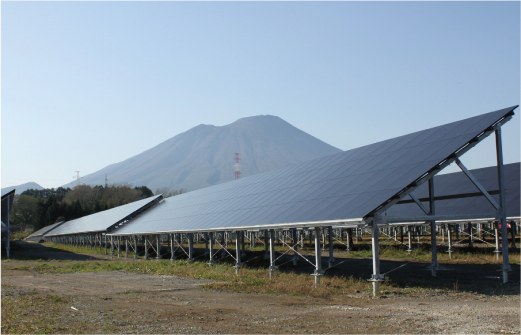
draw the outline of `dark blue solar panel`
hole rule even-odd
[[[486,214],[494,211],[495,209],[484,196],[478,195],[470,197],[458,198],[459,197],[479,192],[475,185],[471,182],[463,172],[459,172],[442,175],[434,176],[434,183],[435,197],[454,196],[455,199],[438,200],[435,202],[436,214],[440,215],[463,214]],[[505,206],[507,217],[521,217],[520,208],[520,163],[504,164],[505,192]],[[472,174],[485,189],[490,192],[494,192],[498,191],[498,183],[497,166],[470,170]],[[386,215],[393,216],[406,216],[425,215],[415,203],[410,202],[409,198],[405,198],[408,203],[401,203],[397,204],[386,211]],[[413,192],[416,197],[420,199],[424,199],[423,203],[428,209],[428,201],[424,200],[428,197],[428,184],[423,184]],[[491,196],[499,203],[499,196],[494,194]]]
[[[277,170],[210,187],[165,199],[163,203],[149,210],[117,230],[116,234],[144,234],[148,233],[273,226],[294,223],[309,223],[315,221],[360,221],[414,182],[499,120],[512,113],[516,106],[391,139]]]

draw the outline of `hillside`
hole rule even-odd
[[[1,189],[1,193],[2,195],[9,192],[14,189],[16,189],[16,194],[20,194],[26,190],[31,189],[43,190],[43,187],[38,184],[34,182],[29,182],[27,183],[15,186],[6,187]]]
[[[104,183],[105,173],[111,183],[131,183],[135,186],[147,185],[153,191],[160,187],[185,188],[189,191],[232,180],[234,179],[234,161],[235,153],[240,153],[243,177],[284,167],[342,151],[300,130],[278,117],[269,115],[246,117],[224,126],[199,125],[168,140],[146,151],[124,161],[110,165],[96,172],[83,177],[82,182],[93,185]]]

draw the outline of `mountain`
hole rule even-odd
[[[100,185],[104,183],[106,173],[110,183],[131,183],[135,186],[147,185],[154,193],[157,188],[165,187],[172,188],[185,188],[189,191],[232,180],[234,179],[234,161],[235,153],[240,153],[242,177],[272,170],[339,152],[340,150],[300,130],[278,117],[269,115],[262,115],[243,118],[225,126],[199,125],[127,160],[110,165],[94,173],[84,176],[82,180],[85,184]]]
[[[30,189],[43,190],[44,188],[38,184],[34,182],[30,182],[16,186],[6,187],[1,189],[1,193],[2,195],[7,193],[13,190],[14,189],[16,189],[16,194],[20,194],[26,190]]]

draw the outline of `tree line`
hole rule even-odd
[[[24,227],[32,227],[37,230],[54,223],[66,220],[71,220],[126,204],[153,196],[153,192],[147,186],[133,187],[130,185],[93,186],[87,185],[79,185],[72,189],[63,187],[40,190],[31,189],[15,196],[11,217],[11,224],[15,226]]]

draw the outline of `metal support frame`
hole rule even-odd
[[[193,233],[189,233],[187,234],[188,238],[189,247],[189,251],[188,255],[189,257],[188,261],[193,262],[194,260],[194,248]]]
[[[454,252],[453,248],[452,247],[452,229],[450,225],[447,225],[447,230],[448,244],[448,248],[447,252],[449,253],[449,257],[451,260],[452,256],[452,252]]]
[[[156,259],[158,260],[162,258],[161,253],[161,235],[156,235],[156,243],[157,247],[156,254]]]
[[[204,233],[205,247],[205,251],[204,255],[208,255],[209,253],[209,240],[208,242],[209,237],[209,233],[207,232]]]
[[[118,259],[120,257],[121,249],[121,236],[118,236],[117,251],[117,255]]]
[[[297,250],[298,246],[298,238],[297,229],[295,228],[293,228],[291,232],[292,232],[292,247],[294,251],[293,258],[293,265],[296,266],[298,262],[298,258],[299,258]]]
[[[112,235],[110,238],[110,255],[113,256],[114,256],[114,238]]]
[[[236,264],[234,267],[237,275],[239,272],[239,271],[243,264],[241,261],[241,255],[242,253],[241,249],[241,245],[243,245],[243,231],[237,231],[236,234]]]
[[[502,142],[501,131],[501,127],[502,126],[498,125],[495,130],[496,147],[497,161],[498,181],[499,191],[499,205],[497,218],[501,223],[501,232],[502,252],[503,260],[501,269],[503,273],[503,283],[508,283],[508,271],[512,271],[511,270],[509,263],[508,245],[507,232],[507,226],[505,204],[505,193],[503,161]]]
[[[241,244],[241,255],[243,258],[246,257],[245,246],[245,235],[244,231],[240,231],[240,235],[239,233]]]
[[[322,276],[324,272],[323,272],[322,268],[321,259],[321,244],[320,246],[321,231],[320,227],[315,227],[315,272],[311,275],[315,276],[315,286],[318,286],[320,283],[320,276]]]
[[[169,234],[169,239],[170,251],[171,255],[170,260],[172,263],[175,259],[176,261],[175,251],[174,242],[175,244],[174,238],[174,234]]]
[[[432,260],[431,267],[431,273],[433,277],[436,277],[436,272],[438,268],[437,253],[436,227],[436,221],[430,221],[431,233],[431,256]],[[435,215],[435,211],[434,188],[434,178],[430,178],[428,182],[429,192],[429,209],[430,207],[429,215]]]
[[[264,230],[265,249],[265,253],[264,258],[266,259],[270,259],[270,245],[269,230]]]
[[[214,234],[215,233],[211,232],[209,234],[209,260],[208,265],[211,266],[215,263],[213,250],[214,242]]]
[[[144,238],[144,247],[145,251],[144,258],[146,260],[148,260],[148,238],[146,235]]]
[[[329,226],[328,229],[329,250],[328,267],[328,268],[332,267],[333,264],[335,260],[334,257],[334,246],[333,241],[334,243],[333,236],[333,230],[332,226]]]
[[[133,237],[134,247],[134,259],[137,259],[138,250],[137,243],[137,236],[134,235]]]
[[[376,214],[373,219],[371,225],[372,254],[373,270],[373,274],[369,280],[373,285],[373,296],[377,296],[379,291],[379,283],[384,280],[384,276],[380,272],[379,246],[379,231],[378,224],[384,222],[380,215]]]
[[[270,259],[270,265],[268,269],[269,273],[269,278],[272,279],[274,274],[274,273],[278,268],[275,264],[275,249],[274,251],[275,243],[275,233],[274,229],[270,229],[269,232],[269,247],[270,255],[269,253]]]

